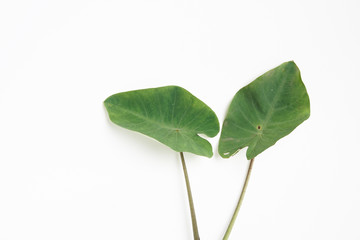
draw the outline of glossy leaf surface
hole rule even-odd
[[[224,158],[228,158],[236,153],[240,149],[248,146],[246,155],[249,160],[253,158],[271,146],[275,144],[278,140],[287,135],[310,116],[310,101],[305,87],[301,79],[300,71],[293,61],[284,63],[260,76],[248,85],[239,90],[234,97],[229,108],[223,124],[219,145],[219,154]]]
[[[106,99],[104,103],[109,115],[111,121],[120,126],[131,130],[139,132],[151,137],[168,146],[178,152],[190,152],[199,155],[210,157],[213,155],[211,144],[206,140],[197,134],[204,134],[210,137],[216,136],[219,131],[219,123],[216,115],[207,105],[183,88],[176,86],[165,86],[167,87],[154,88],[124,92],[113,95]]]

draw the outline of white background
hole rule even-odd
[[[105,98],[117,92],[169,85],[181,85],[209,105],[223,122],[228,105],[236,91],[266,71],[286,61],[294,60],[300,69],[311,100],[311,117],[288,136],[257,157],[244,202],[230,239],[327,240],[343,239],[360,240],[360,127],[359,98],[360,38],[360,2],[356,0],[322,1],[309,0],[239,1],[184,0],[82,1],[78,0],[52,1],[19,1],[1,0],[0,5],[0,240],[158,239],[192,239],[191,222],[179,155],[152,139],[116,126],[109,121],[103,105]],[[235,207],[248,164],[244,150],[231,159],[222,160],[217,153],[218,136],[210,140],[214,147],[215,156],[210,159],[185,153],[192,187],[201,238],[206,240],[221,239]]]

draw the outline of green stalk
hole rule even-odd
[[[188,197],[190,208],[192,223],[193,232],[194,240],[200,240],[197,224],[194,206],[190,185],[190,183],[189,179],[185,162],[183,152],[180,152],[181,160],[184,174],[185,178]]]
[[[241,194],[238,202],[236,208],[229,225],[225,234],[223,238],[223,240],[227,240],[228,239],[234,224],[241,206],[247,187],[251,173],[251,172],[253,165],[254,159],[251,159],[250,162],[246,177]]]

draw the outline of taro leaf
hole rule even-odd
[[[240,149],[248,146],[246,155],[249,160],[253,158],[271,146],[275,144],[278,140],[287,135],[310,116],[310,101],[305,87],[301,79],[300,72],[298,68],[294,62],[290,61],[282,64],[259,77],[249,84],[238,91],[232,100],[223,124],[221,135],[219,142],[219,154],[224,158],[228,158],[236,153]]]
[[[210,157],[213,155],[211,144],[197,134],[204,134],[210,137],[216,136],[219,131],[219,123],[216,115],[207,105],[183,88],[176,86],[165,86],[167,87],[154,88],[118,93],[107,98],[104,103],[109,115],[111,121],[120,126],[131,130],[139,132],[151,137],[168,146],[178,152],[190,152],[199,155]]]

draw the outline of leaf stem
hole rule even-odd
[[[223,238],[223,240],[227,240],[228,239],[231,232],[236,219],[242,203],[247,187],[251,173],[252,168],[253,166],[254,158],[250,160],[250,162],[247,173],[246,177],[241,194],[235,210],[233,215],[226,232]]]
[[[184,157],[183,152],[180,152],[181,160],[184,174],[185,178],[187,191],[190,208],[192,223],[193,232],[194,240],[200,240],[197,224],[194,206],[190,185],[190,183],[188,175]]]

